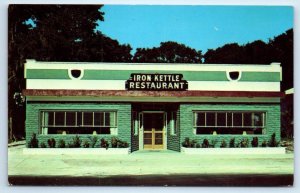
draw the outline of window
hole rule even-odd
[[[61,134],[65,132],[67,134],[92,134],[96,132],[98,134],[116,134],[117,124],[117,116],[115,111],[41,111],[41,134]]]
[[[177,117],[177,112],[171,112],[170,127],[170,131],[171,135],[177,135],[178,124]]]
[[[246,131],[247,134],[264,134],[265,122],[265,112],[239,112],[235,111],[231,112],[227,112],[205,111],[194,111],[193,114],[193,125],[195,130],[196,130],[195,134],[212,134],[215,130],[219,134],[243,134],[243,131]]]

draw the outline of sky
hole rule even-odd
[[[200,50],[204,53],[209,49],[214,49],[228,43],[246,44],[255,40],[262,40],[266,42],[271,38],[280,34],[293,27],[293,8],[288,6],[200,6],[152,5],[106,5],[100,10],[105,13],[104,17],[105,21],[99,23],[97,29],[110,38],[118,40],[122,44],[130,44],[134,52],[136,48],[147,48],[158,47],[161,42],[170,41],[175,41],[196,49]]]

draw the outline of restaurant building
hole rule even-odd
[[[68,141],[77,135],[83,140],[87,140],[94,136],[105,139],[110,142],[111,138],[115,137],[128,143],[131,151],[148,150],[154,149],[180,151],[183,141],[187,138],[201,144],[205,138],[210,142],[215,141],[215,147],[219,147],[223,140],[228,141],[234,137],[236,141],[247,138],[251,141],[254,137],[258,137],[259,145],[265,140],[269,141],[272,134],[276,133],[276,139],[280,141],[280,100],[283,95],[280,91],[280,83],[282,75],[282,70],[279,63],[274,63],[263,65],[231,64],[154,64],[124,63],[47,62],[43,62],[32,60],[26,60],[25,67],[26,89],[22,92],[26,97],[26,140],[28,144],[33,133],[37,134],[38,140],[47,144],[47,140],[51,138]]]

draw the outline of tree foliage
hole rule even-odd
[[[9,138],[11,139],[13,135],[24,135],[25,108],[15,104],[14,97],[15,93],[21,93],[25,87],[24,70],[24,64],[26,59],[34,59],[42,61],[86,61],[125,62],[130,61],[132,57],[130,53],[131,49],[130,45],[122,45],[117,41],[106,36],[100,32],[96,32],[97,21],[104,21],[104,13],[101,11],[102,5],[10,5],[8,11],[9,16],[8,29],[8,94],[9,110],[8,114],[10,121],[14,125],[10,126]],[[13,132],[10,131],[14,128]]]
[[[243,64],[268,64],[274,62],[280,62],[282,66],[283,72],[282,90],[286,90],[293,87],[293,30],[289,29],[284,33],[271,39],[266,43],[260,40],[253,41],[244,45],[238,45],[237,43],[227,44],[223,46],[216,49],[210,49],[204,54],[205,63],[220,63]]]
[[[176,42],[169,41],[167,42],[162,42],[159,47],[147,48],[137,48],[136,52],[133,58],[133,62],[148,63],[201,63],[202,55],[201,51],[198,51],[187,46],[183,44],[180,44]]]
[[[277,36],[272,39],[270,39],[268,43],[259,40],[249,43],[245,45],[238,45],[237,43],[227,44],[223,46],[216,49],[211,49],[206,52],[204,56],[205,60],[205,63],[226,63],[253,64],[268,64],[272,62],[280,62],[282,67],[282,74],[281,91],[284,91],[288,89],[293,88],[293,45],[293,29],[289,29],[284,33]],[[282,137],[293,138],[293,122],[294,118],[293,111],[293,95],[287,96],[281,101],[281,133]]]

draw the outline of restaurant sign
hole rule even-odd
[[[180,91],[187,90],[188,88],[188,82],[185,80],[183,80],[183,75],[181,74],[144,74],[132,73],[130,77],[125,83],[125,88],[128,90],[159,90],[168,91],[166,90],[173,91]]]

